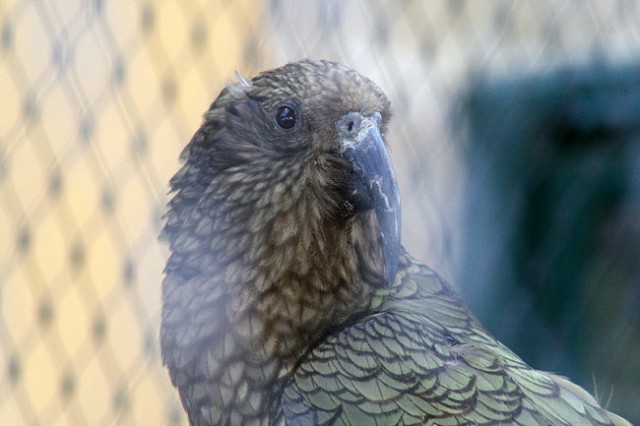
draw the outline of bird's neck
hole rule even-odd
[[[253,234],[252,246],[232,269],[238,267],[252,271],[244,280],[233,285],[243,289],[242,296],[232,302],[243,314],[261,323],[264,328],[255,337],[274,343],[272,355],[281,358],[288,365],[293,365],[297,359],[315,340],[353,315],[367,308],[374,288],[381,282],[383,274],[376,265],[381,265],[377,239],[371,241],[374,231],[373,214],[339,221],[322,217],[321,213],[308,206],[314,201],[301,199],[263,224],[262,230]]]
[[[264,345],[256,352],[267,358],[276,357],[285,366],[292,366],[303,352],[328,330],[337,326],[351,316],[367,308],[374,288],[383,280],[383,264],[374,212],[364,212],[355,216],[333,214],[327,207],[328,201],[320,198],[327,190],[317,190],[318,182],[309,179],[302,168],[293,173],[291,167],[282,167],[289,172],[279,183],[257,193],[247,188],[238,190],[253,194],[251,208],[245,208],[247,215],[236,223],[237,229],[227,235],[241,235],[243,247],[234,260],[223,267],[224,282],[219,283],[230,290],[226,304],[234,309],[230,326],[235,329],[235,336],[250,336],[251,345],[245,347],[255,355],[257,345]],[[226,238],[227,252],[232,253],[239,244],[233,238]],[[240,206],[226,205],[229,210],[225,215],[233,214]],[[279,181],[274,176],[269,181]]]

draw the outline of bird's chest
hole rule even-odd
[[[331,326],[348,318],[347,309],[335,295],[314,293],[314,289],[307,287],[304,291],[292,287],[303,284],[290,282],[280,287],[288,291],[267,291],[262,294],[237,292],[226,303],[223,331],[210,340],[198,363],[205,369],[205,374],[215,379],[210,382],[208,392],[212,401],[211,410],[224,418],[244,424],[268,424],[276,415],[283,385],[292,374],[301,357],[321,340]]]

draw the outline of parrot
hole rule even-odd
[[[192,425],[631,425],[624,418],[608,411],[584,389],[559,375],[534,369],[496,339],[474,317],[454,288],[433,270],[412,257],[401,244],[401,211],[399,187],[385,138],[392,114],[390,101],[374,82],[347,66],[330,61],[306,59],[263,72],[248,80],[241,76],[226,85],[204,115],[202,124],[180,155],[182,165],[170,181],[170,195],[161,236],[170,248],[163,279],[160,337],[161,356]]]

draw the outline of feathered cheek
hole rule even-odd
[[[323,204],[341,215],[345,213],[345,208],[350,206],[346,199],[346,195],[349,191],[350,174],[349,169],[349,164],[341,158],[323,156],[315,161],[315,171],[311,176],[313,191],[317,196],[322,198]]]

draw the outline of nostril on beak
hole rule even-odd
[[[363,118],[361,114],[357,112],[352,112],[347,114],[346,114],[339,120],[338,125],[338,129],[342,136],[347,138],[351,138],[358,134],[360,130]]]

